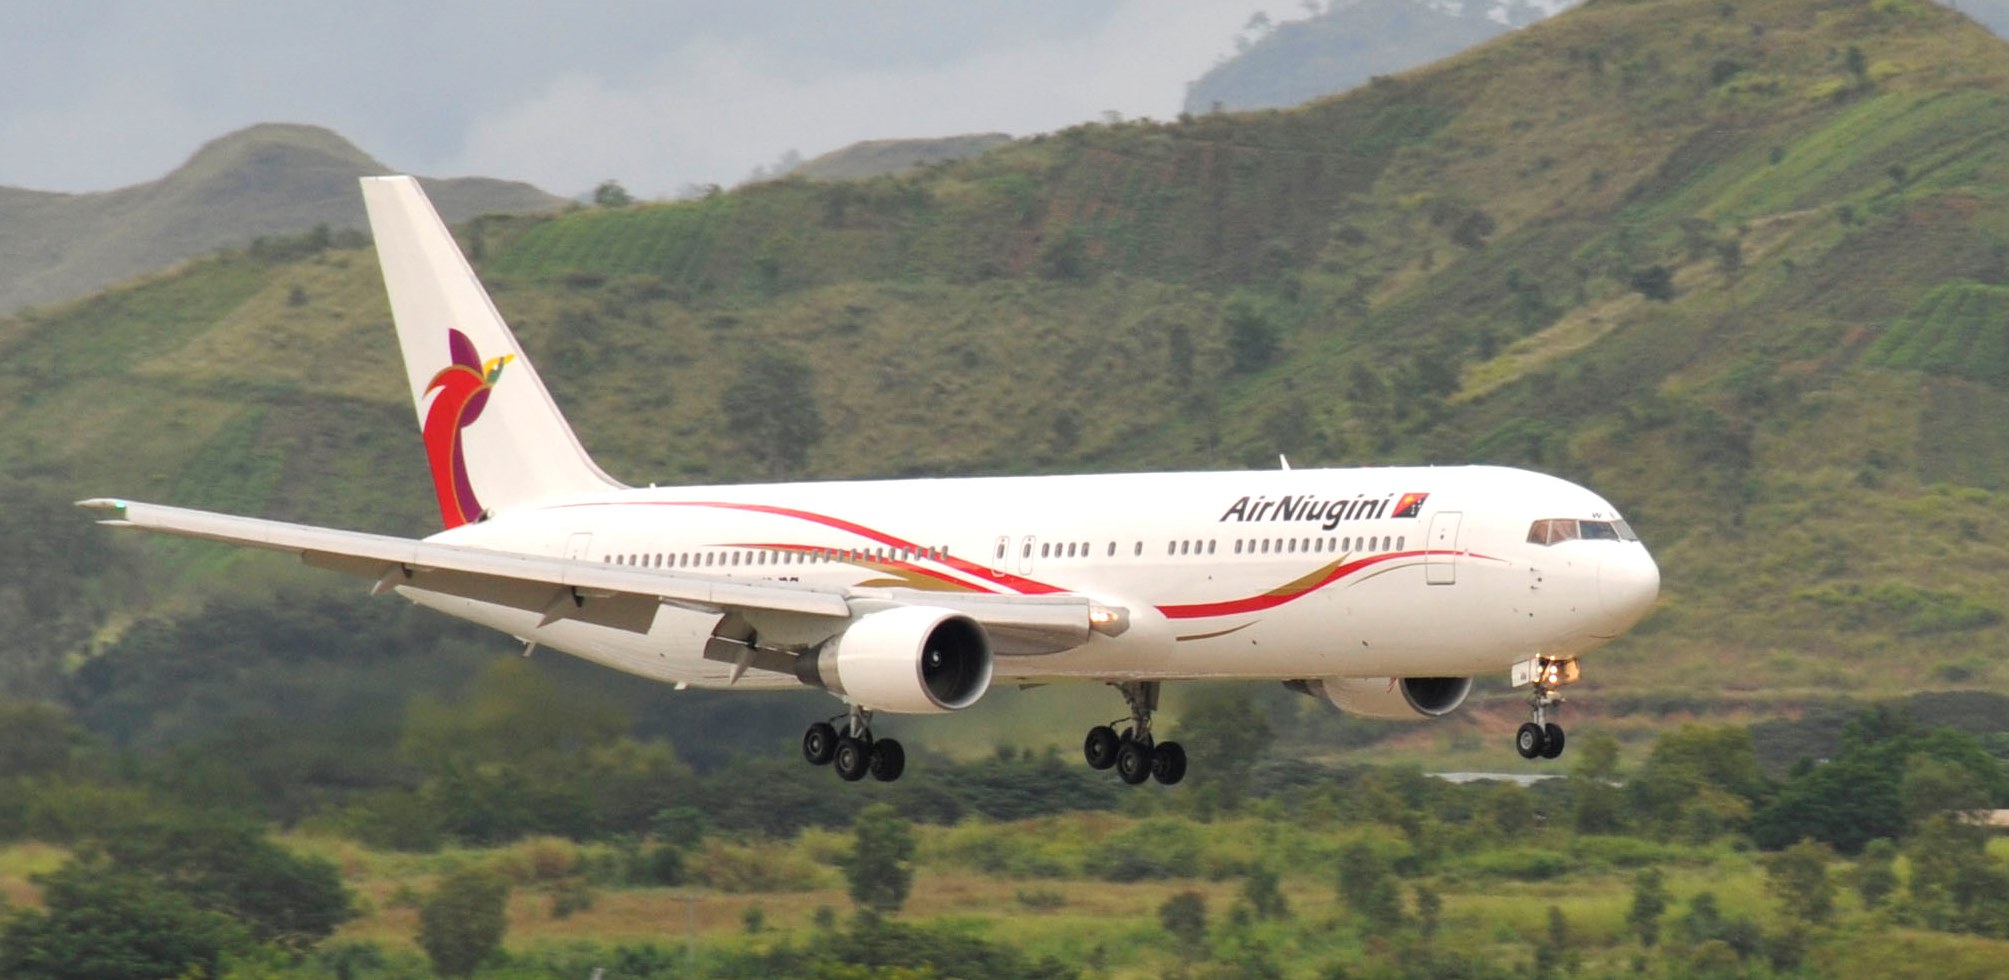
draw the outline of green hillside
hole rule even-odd
[[[118,282],[227,247],[242,247],[263,236],[300,235],[320,225],[338,230],[364,227],[364,213],[355,189],[356,177],[393,171],[326,128],[265,123],[212,140],[174,172],[157,181],[100,193],[64,194],[0,187],[0,312],[76,298]],[[428,189],[447,220],[460,221],[488,212],[550,211],[565,202],[526,184],[482,178],[427,179]]]
[[[904,172],[925,165],[974,156],[1009,142],[1011,137],[1002,133],[983,133],[933,138],[887,139],[860,141],[805,161],[787,171],[786,175],[823,180],[854,180]]]
[[[1292,111],[1078,127],[906,175],[842,184],[785,179],[695,201],[469,223],[463,239],[584,439],[609,470],[631,482],[753,479],[772,472],[729,433],[719,401],[750,363],[787,356],[809,364],[829,434],[809,451],[806,476],[841,477],[1265,466],[1491,461],[1536,467],[1586,482],[1625,508],[1663,564],[1663,609],[1589,666],[1582,711],[1692,711],[1964,687],[2004,690],[2009,584],[2009,343],[2002,335],[2009,277],[2009,48],[1958,14],[1925,1],[1603,0],[1481,46],[1451,61]],[[111,493],[396,532],[425,530],[431,505],[372,255],[304,240],[217,258],[0,325],[0,469],[72,498]],[[160,547],[148,603],[217,589],[218,575],[270,578],[270,563]]]

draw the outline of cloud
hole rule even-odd
[[[353,1],[245,0],[70,0],[61,4],[22,3],[0,35],[0,62],[8,65],[9,95],[0,105],[0,184],[68,190],[103,189],[157,178],[217,135],[257,122],[282,121],[327,125],[393,167],[431,174],[514,176],[569,195],[614,176],[642,195],[663,195],[686,183],[733,183],[792,148],[810,156],[863,139],[999,131],[1023,135],[1094,119],[1106,110],[1163,117],[1176,113],[1185,86],[1225,52],[1254,5],[1286,16],[1295,4],[1238,0],[964,0],[890,0],[837,5],[819,0],[608,0],[584,6],[523,0]]]
[[[1137,0],[1116,6],[1091,32],[1066,36],[1028,36],[951,61],[883,66],[865,60],[842,62],[714,36],[688,39],[624,80],[576,71],[554,78],[535,97],[477,116],[450,169],[524,178],[561,193],[578,193],[604,177],[618,178],[642,196],[663,196],[688,183],[733,183],[792,149],[810,157],[859,140],[998,131],[1024,135],[1093,120],[1106,111],[1166,118],[1178,112],[1186,82],[1204,72],[1248,15],[1242,2],[1167,6]]]

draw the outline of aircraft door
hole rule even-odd
[[[1428,529],[1425,562],[1426,582],[1431,585],[1453,585],[1456,580],[1457,545],[1462,516],[1461,512],[1441,511],[1433,515]]]
[[[993,572],[1002,575],[1009,571],[1011,560],[1010,552],[1011,540],[1009,536],[1001,536],[996,539],[993,559],[991,566]]]
[[[1021,539],[1018,572],[1023,575],[1030,574],[1033,569],[1034,550],[1038,546],[1034,536],[1027,536]]]

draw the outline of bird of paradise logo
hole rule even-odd
[[[469,523],[484,513],[469,478],[460,432],[477,420],[488,402],[490,392],[513,355],[505,355],[482,362],[470,338],[456,329],[448,330],[450,364],[431,379],[424,392],[437,393],[426,412],[422,432],[442,518],[449,529]]]

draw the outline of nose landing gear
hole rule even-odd
[[[840,778],[848,782],[859,781],[869,774],[876,780],[886,782],[897,780],[904,771],[905,758],[903,746],[896,739],[875,739],[870,730],[871,712],[853,704],[847,714],[810,725],[802,737],[802,751],[806,761],[813,765],[831,765]],[[841,734],[832,722],[845,719],[844,729]]]
[[[1515,684],[1532,683],[1535,688],[1529,699],[1532,720],[1520,726],[1515,739],[1516,750],[1525,759],[1543,758],[1555,759],[1564,751],[1565,733],[1561,726],[1548,720],[1548,712],[1565,701],[1556,692],[1560,688],[1581,680],[1581,668],[1575,659],[1556,660],[1539,656],[1533,660],[1516,666],[1514,672]]]
[[[1112,683],[1123,695],[1131,711],[1127,726],[1119,732],[1114,726],[1125,720],[1092,728],[1084,741],[1084,756],[1090,767],[1099,770],[1114,769],[1125,783],[1135,786],[1153,778],[1163,785],[1174,785],[1182,780],[1187,771],[1187,759],[1182,746],[1174,741],[1156,742],[1151,731],[1152,717],[1157,705],[1161,681]]]

